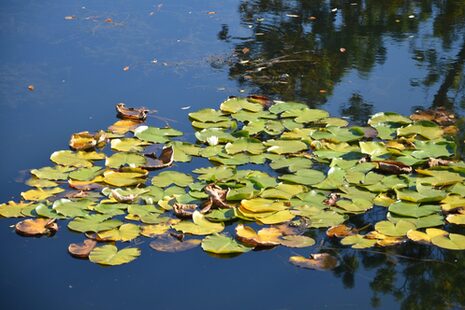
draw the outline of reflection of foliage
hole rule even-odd
[[[360,94],[354,93],[350,99],[348,104],[342,109],[341,114],[351,119],[353,123],[361,124],[366,123],[370,115],[374,114],[372,110],[373,106],[369,103],[365,102]]]
[[[362,75],[367,76],[376,63],[384,63],[386,59],[386,37],[400,42],[414,35],[423,43],[425,35],[422,29],[432,24],[434,37],[439,39],[444,50],[455,49],[455,41],[462,39],[465,19],[465,5],[463,1],[447,1],[441,2],[425,1],[353,1],[349,2],[329,1],[277,1],[256,0],[242,2],[239,8],[242,24],[251,28],[254,34],[249,38],[236,43],[235,52],[236,58],[230,68],[230,76],[238,80],[241,85],[249,86],[264,94],[279,96],[285,100],[296,100],[311,103],[323,102],[348,70],[355,69]],[[463,89],[462,77],[464,54],[459,52],[456,60],[442,59],[443,55],[436,53],[433,48],[424,51],[419,48],[413,50],[415,59],[427,62],[426,66],[432,68],[422,84],[427,87],[440,84],[435,105],[447,104],[447,94],[450,89]],[[225,25],[219,38],[231,38]],[[363,110],[353,115],[363,115]]]

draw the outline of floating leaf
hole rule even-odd
[[[269,140],[265,142],[264,141],[264,145],[269,146],[268,147],[267,151],[272,153],[281,154],[288,154],[306,150],[308,149],[308,147],[305,143],[298,141],[275,140]]]
[[[359,234],[354,234],[356,235],[350,235],[345,237],[341,240],[341,244],[346,245],[351,245],[352,247],[353,248],[360,249],[373,247],[377,242],[377,240],[371,239],[369,239],[364,236]]]
[[[295,196],[303,192],[305,188],[301,185],[288,184],[280,183],[274,188],[268,189],[262,192],[261,196],[264,198],[290,199]]]
[[[165,234],[171,227],[170,225],[173,224],[178,223],[173,221],[172,223],[163,223],[152,225],[142,225],[140,234],[144,236],[152,238],[153,237]]]
[[[181,136],[182,132],[176,130],[171,128],[162,128],[143,126],[138,126],[134,131],[134,136],[142,140],[154,143],[164,143],[169,141],[169,137]]]
[[[203,109],[195,112],[189,113],[189,117],[194,120],[201,122],[209,122],[216,123],[230,120],[220,111],[219,111],[212,109]]]
[[[293,183],[301,184],[306,185],[313,185],[319,183],[325,179],[326,177],[324,173],[320,171],[311,169],[301,169],[299,170],[293,174],[286,174],[279,177],[281,180]]]
[[[273,169],[277,170],[282,169],[286,169],[290,171],[290,172],[294,172],[298,171],[302,169],[307,169],[311,167],[312,165],[312,161],[308,159],[300,157],[293,157],[289,158],[281,158],[274,160],[270,163],[270,167]]]
[[[187,186],[194,182],[192,176],[180,172],[174,171],[164,171],[152,178],[151,183],[154,185],[161,187],[166,187],[172,184],[174,184],[183,187]]]
[[[444,236],[448,234],[447,232],[441,229],[431,228],[427,228],[425,233],[420,231],[414,230],[409,230],[407,233],[407,237],[411,240],[417,242],[430,243],[432,238],[439,236]]]
[[[6,204],[0,204],[0,215],[7,218],[11,218],[15,217],[16,218],[21,217],[25,217],[24,213],[23,215],[23,210],[28,207],[31,206],[31,203],[27,203],[21,202],[17,203],[13,201],[10,201]]]
[[[88,160],[84,158],[81,154],[66,150],[62,150],[64,151],[57,151],[53,153],[52,154],[50,158],[51,160],[57,164],[70,167],[76,167],[78,168],[83,167],[87,167],[87,168],[92,166],[92,163]]]
[[[172,252],[170,253],[185,251],[191,249],[200,245],[201,241],[202,240],[196,239],[181,240],[174,237],[170,234],[164,234],[156,237],[154,241],[150,242],[150,247],[158,251],[165,252]]]
[[[420,121],[413,124],[397,129],[397,136],[401,136],[420,135],[425,138],[431,140],[441,138],[444,132],[436,123],[425,121]]]
[[[69,144],[72,149],[77,150],[89,150],[94,148],[98,146],[100,147],[104,146],[106,140],[106,136],[105,132],[101,131],[95,134],[92,134],[87,131],[83,131],[85,132],[76,133],[72,135]]]
[[[414,229],[417,227],[412,223],[408,221],[404,220],[400,220],[395,224],[389,221],[381,221],[375,224],[375,230],[385,235],[390,236],[396,237],[405,236],[409,230]]]
[[[460,234],[451,233],[447,235],[442,235],[431,238],[431,242],[435,245],[439,247],[451,250],[465,250],[465,236]]]
[[[40,179],[51,180],[66,180],[70,171],[74,170],[74,168],[70,167],[54,166],[56,167],[44,167],[40,169],[35,169],[31,170],[31,174],[35,176]]]
[[[184,233],[189,233],[195,235],[207,235],[220,232],[224,229],[224,223],[216,223],[208,221],[199,211],[195,211],[192,217],[194,222],[187,221],[183,221],[171,226],[175,229]]]
[[[197,178],[200,180],[208,181],[210,182],[214,182],[230,178],[234,175],[234,171],[232,168],[225,166],[219,166],[217,167],[199,168],[192,171],[193,172],[201,175]]]
[[[115,105],[117,113],[117,114],[119,118],[125,119],[141,121],[145,120],[149,111],[145,108],[141,107],[141,108],[126,107],[124,103],[119,103]]]
[[[108,128],[109,131],[115,134],[120,134],[122,135],[130,131],[132,131],[139,126],[142,122],[137,120],[124,119],[116,122]]]
[[[353,235],[354,234],[356,230],[355,230],[352,228],[343,224],[341,224],[339,225],[333,226],[327,229],[326,234],[329,237],[335,237],[339,238]]]
[[[261,198],[253,198],[255,199],[246,200],[242,200],[241,202],[241,206],[249,211],[258,213],[261,212],[268,212],[272,211],[273,212],[285,210],[289,207],[284,204],[284,202]]]
[[[421,205],[413,203],[397,202],[389,206],[389,211],[403,216],[418,218],[437,213],[441,211],[440,205]]]
[[[315,244],[315,240],[312,238],[306,236],[298,235],[288,235],[286,236],[282,236],[280,239],[280,244],[287,247],[296,248],[301,248],[313,246]]]
[[[141,152],[143,151],[143,147],[147,145],[147,143],[138,139],[134,138],[124,138],[122,139],[112,139],[111,142],[111,149],[116,151],[125,152]]]
[[[112,229],[120,226],[123,223],[119,220],[107,219],[110,217],[107,215],[103,215],[97,214],[99,215],[90,215],[84,218],[78,217],[68,223],[68,228],[75,231],[82,232],[97,232]]]
[[[136,259],[141,253],[139,249],[135,248],[126,248],[119,251],[116,246],[108,244],[110,245],[103,245],[105,246],[96,247],[90,252],[89,256],[89,260],[92,262],[103,265],[109,265],[113,266],[128,263]]]
[[[309,259],[302,256],[291,256],[288,261],[292,264],[302,268],[312,269],[324,271],[329,270],[336,268],[339,264],[338,260],[333,256],[327,253],[323,253],[319,254],[311,254]]]
[[[44,200],[56,194],[65,191],[61,188],[56,187],[58,188],[46,189],[35,189],[29,190],[25,192],[22,192],[21,195],[25,200],[35,201],[39,201]]]
[[[281,117],[287,118],[285,117],[295,117],[295,121],[298,123],[308,123],[317,121],[321,119],[327,118],[330,114],[326,111],[318,109],[317,109],[302,108],[304,109],[298,109],[288,110],[282,113]]]
[[[55,219],[41,218],[35,219],[28,219],[18,222],[15,227],[17,233],[25,236],[54,235],[58,230],[58,226],[55,221]]]
[[[253,247],[258,246],[275,246],[281,244],[281,242],[279,238],[282,234],[280,230],[276,228],[262,228],[257,232],[250,227],[246,226],[242,224],[236,226],[235,230],[238,240],[245,244]]]
[[[228,154],[235,154],[241,152],[247,152],[251,154],[260,154],[264,151],[265,147],[260,140],[251,138],[238,138],[240,139],[233,141],[235,142],[230,142],[226,144],[225,149]]]
[[[207,252],[218,254],[232,254],[243,253],[251,251],[254,247],[243,245],[239,243],[233,239],[222,234],[216,234],[205,237],[202,241],[201,245],[203,250]]]
[[[122,242],[130,241],[138,237],[140,233],[140,226],[133,224],[127,223],[115,228],[110,230],[98,232],[97,235],[99,240],[106,241],[124,241]]]
[[[253,103],[243,98],[241,98],[233,97],[221,103],[220,108],[223,112],[230,113],[236,113],[241,110],[243,109],[252,112],[259,112],[263,110],[263,106],[257,103]]]
[[[108,184],[120,187],[123,186],[137,185],[138,184],[145,183],[145,177],[148,173],[147,171],[142,169],[137,170],[133,170],[116,171],[110,170],[104,172],[104,177],[103,181]]]
[[[380,112],[375,114],[368,120],[368,124],[372,125],[373,126],[382,123],[389,123],[408,124],[412,121],[408,118],[399,114],[391,112]]]
[[[70,244],[68,248],[68,252],[73,256],[79,258],[88,258],[90,253],[95,247],[97,243],[95,240],[87,239],[85,240],[84,240],[82,244],[78,244],[74,243]]]
[[[446,220],[450,223],[460,225],[465,225],[465,214],[449,214],[446,218]]]
[[[92,180],[99,175],[103,173],[103,171],[101,167],[93,166],[94,167],[86,168],[81,168],[77,170],[70,172],[69,177],[72,179],[82,181],[88,181]]]

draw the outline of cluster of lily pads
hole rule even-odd
[[[465,225],[465,163],[456,158],[455,117],[444,111],[423,111],[407,117],[394,113],[378,113],[372,116],[365,127],[350,126],[346,119],[331,117],[325,110],[313,109],[302,103],[275,101],[259,96],[250,96],[246,98],[230,98],[222,103],[218,109],[203,109],[189,114],[197,141],[190,143],[182,139],[183,133],[170,127],[153,127],[144,124],[148,110],[116,105],[120,119],[106,130],[95,133],[83,132],[71,135],[70,150],[55,151],[50,158],[55,165],[31,170],[32,177],[26,183],[33,188],[20,194],[25,201],[0,204],[0,215],[4,217],[30,217],[16,224],[16,231],[23,235],[53,235],[61,224],[86,236],[83,244],[71,244],[68,249],[71,254],[99,264],[114,265],[130,262],[141,254],[133,240],[149,237],[151,248],[160,251],[177,252],[201,245],[204,251],[220,255],[238,254],[265,247],[312,247],[316,241],[309,236],[313,230],[326,229],[327,238],[340,238],[343,245],[360,248],[393,246],[405,242],[421,242],[452,250],[465,250],[465,236],[444,230],[445,225]],[[337,260],[325,252],[308,257],[292,256],[290,262],[301,267],[323,269],[337,266]],[[385,218],[362,228],[345,224],[350,216],[367,213],[374,208],[385,208]],[[186,174],[181,165],[201,157],[203,166]]]

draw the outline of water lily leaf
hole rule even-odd
[[[403,190],[395,189],[395,191],[398,199],[408,201],[421,203],[422,202],[432,202],[439,201],[445,198],[447,194],[444,190],[437,190],[433,188],[420,186],[418,183],[417,191],[402,189]]]
[[[264,141],[264,145],[268,147],[267,151],[272,153],[279,154],[289,154],[298,152],[303,151],[308,149],[308,147],[305,143],[298,141],[280,140],[276,140],[272,139],[265,142]]]
[[[418,229],[423,228],[439,226],[444,224],[444,218],[442,214],[433,214],[426,216],[417,218],[400,216],[389,212],[387,216],[390,222],[396,223],[402,220],[403,221],[407,221],[414,224]]]
[[[8,203],[4,204],[0,204],[0,215],[3,217],[7,218],[11,218],[16,217],[16,218],[21,217],[26,217],[23,213],[23,209],[33,205],[31,203],[27,203],[21,202],[17,203],[13,201],[9,201]]]
[[[117,115],[119,118],[132,120],[144,121],[147,117],[147,113],[151,111],[143,107],[137,108],[130,107],[126,107],[124,103],[119,103],[114,107],[116,107]]]
[[[284,211],[280,211],[270,214],[270,215],[257,218],[257,221],[262,224],[278,224],[287,222],[292,220],[295,216],[296,215],[292,213],[288,210],[282,210]]]
[[[333,226],[327,229],[326,234],[329,237],[335,237],[339,238],[353,235],[355,234],[357,230],[353,228],[343,224],[338,225],[334,226]]]
[[[263,153],[265,147],[260,140],[251,138],[240,138],[232,142],[230,142],[226,144],[225,149],[228,154],[234,154],[242,152],[248,152],[248,153],[257,155]]]
[[[247,210],[251,212],[259,213],[260,212],[275,212],[284,210],[288,208],[283,201],[277,201],[268,199],[260,198],[253,198],[255,199],[246,200],[242,200],[241,202],[241,206]]]
[[[239,243],[233,239],[229,237],[222,234],[215,234],[206,237],[202,241],[201,245],[203,250],[207,252],[218,254],[232,254],[243,253],[251,251],[254,247],[247,246]]]
[[[237,126],[236,122],[232,120],[228,120],[219,122],[201,122],[193,120],[191,124],[194,128],[199,129],[218,128],[233,128],[237,127]]]
[[[52,154],[50,158],[54,163],[65,166],[71,167],[75,167],[79,168],[83,167],[87,167],[87,168],[92,166],[92,163],[88,160],[83,157],[82,153],[76,153],[72,151],[67,150],[63,150],[61,151],[57,151],[53,153]]]
[[[332,269],[336,268],[339,264],[338,260],[333,256],[327,253],[323,253],[319,254],[311,254],[309,259],[302,256],[292,256],[289,258],[289,262],[294,265],[303,268],[319,270],[323,271]]]
[[[343,223],[348,217],[344,215],[331,210],[327,211],[322,210],[314,206],[310,207],[308,206],[304,206],[292,212],[296,214],[307,218],[310,220],[309,227],[318,228],[335,226]]]
[[[299,140],[303,141],[307,143],[311,143],[312,142],[311,135],[317,130],[313,128],[295,128],[290,131],[285,132],[281,135],[281,139],[286,140]]]
[[[381,123],[391,123],[406,124],[410,124],[412,121],[408,118],[399,114],[391,112],[380,112],[375,114],[368,120],[368,124],[373,126],[377,125]]]
[[[237,120],[238,121],[245,123],[256,122],[260,120],[261,119],[275,119],[277,115],[271,114],[271,113],[267,111],[263,111],[259,113],[247,111],[246,110],[242,110],[238,112],[231,115],[231,117]]]
[[[263,107],[261,104],[249,102],[247,99],[234,97],[230,98],[225,101],[221,103],[220,108],[223,112],[230,113],[236,113],[243,109],[252,112],[258,112],[263,111]]]
[[[361,198],[355,198],[351,200],[343,199],[341,199],[336,202],[336,205],[340,208],[347,212],[352,213],[360,213],[365,212],[373,207],[371,200],[369,200]]]
[[[95,240],[87,239],[85,240],[84,240],[82,244],[71,243],[68,248],[68,252],[73,256],[79,258],[88,258],[90,253],[95,247],[97,243]]]
[[[100,213],[110,216],[122,215],[125,214],[128,207],[128,205],[123,203],[101,203],[94,207],[94,210]]]
[[[419,121],[405,127],[397,128],[397,136],[402,136],[419,135],[425,138],[430,140],[437,139],[442,137],[444,133],[440,126],[432,122],[426,121]]]
[[[438,236],[444,236],[448,234],[449,233],[441,229],[431,228],[427,228],[425,233],[420,231],[414,230],[409,230],[407,233],[407,237],[411,240],[417,242],[427,243],[431,243],[431,239]]]
[[[233,176],[235,171],[231,168],[226,166],[219,166],[217,167],[211,167],[194,169],[192,172],[193,172],[200,175],[197,179],[211,182],[215,182],[227,179]]]
[[[31,187],[42,188],[47,188],[54,187],[58,186],[58,183],[45,179],[40,179],[34,176],[33,177],[28,180],[27,180],[25,184]]]
[[[103,171],[101,167],[93,166],[94,167],[85,168],[81,168],[73,171],[69,173],[69,178],[76,180],[83,181],[89,181],[95,179],[98,175],[102,175]]]
[[[374,158],[377,157],[381,156],[385,154],[390,153],[389,152],[384,143],[380,142],[375,142],[370,141],[366,142],[359,142],[360,148],[362,153],[367,154]]]
[[[35,169],[31,170],[31,174],[35,176],[40,179],[51,180],[66,180],[68,177],[68,173],[73,170],[75,169],[71,167],[54,166],[56,167],[44,167],[40,169]]]
[[[426,175],[430,177],[417,178],[417,182],[423,184],[430,184],[433,186],[437,186],[452,185],[456,183],[462,183],[465,179],[464,177],[457,173],[448,171],[430,170],[417,169],[416,171],[421,174]]]
[[[306,236],[300,235],[286,235],[288,236],[284,236],[280,237],[280,244],[287,247],[296,248],[301,248],[313,246],[315,244],[315,240],[312,238]]]
[[[120,226],[123,223],[119,220],[109,219],[108,220],[109,216],[105,214],[98,214],[94,215],[89,215],[86,217],[78,217],[68,223],[68,228],[75,231],[82,232],[97,232],[112,229]]]
[[[48,206],[42,203],[41,203],[36,206],[35,211],[38,216],[51,219],[52,218],[60,219],[64,219],[67,217],[58,214],[52,209]]]
[[[69,144],[72,149],[77,150],[90,150],[96,147],[103,147],[106,142],[106,134],[104,131],[100,131],[94,134],[89,133],[87,130],[83,132],[76,133],[71,136]]]
[[[298,171],[302,169],[307,169],[311,167],[312,165],[312,161],[306,158],[300,157],[293,157],[289,158],[281,158],[274,160],[270,163],[270,167],[275,170],[286,169],[290,171],[290,172],[294,172]]]
[[[301,109],[298,109],[288,110],[282,113],[280,116],[284,118],[289,117],[295,117],[295,121],[298,123],[308,123],[317,121],[321,119],[329,117],[329,113],[326,111],[318,109],[314,109],[305,108]]]
[[[446,220],[450,223],[460,225],[465,225],[465,214],[449,214],[446,218]]]
[[[41,201],[46,199],[56,194],[65,191],[61,188],[56,187],[58,188],[46,189],[32,189],[25,192],[22,192],[21,195],[25,200],[36,201]]]
[[[375,230],[384,235],[396,237],[405,236],[410,229],[414,229],[416,228],[415,224],[405,220],[399,220],[396,225],[392,222],[388,221],[381,221],[375,224]]]
[[[369,239],[364,236],[359,234],[355,234],[355,235],[346,236],[341,240],[341,244],[346,245],[351,245],[353,249],[354,248],[358,249],[369,248],[375,246],[377,242],[377,240],[373,239]]]
[[[414,203],[408,203],[399,201],[394,203],[389,206],[389,211],[403,216],[418,218],[430,215],[441,211],[440,205],[421,205]]]
[[[103,265],[108,265],[113,266],[128,263],[136,259],[141,253],[138,248],[126,248],[119,251],[116,246],[110,244],[99,247],[95,247],[90,253],[89,256],[89,260],[92,262]]]
[[[102,231],[97,233],[98,239],[104,241],[121,241],[125,242],[130,241],[138,237],[140,233],[140,226],[133,224],[127,223],[115,228],[110,230]]]
[[[441,201],[441,207],[443,211],[448,212],[455,210],[459,208],[463,208],[464,205],[465,207],[465,197],[464,197],[457,195],[448,195],[442,200]]]
[[[282,102],[282,101],[276,103],[269,108],[269,111],[274,114],[279,114],[285,111],[294,110],[298,110],[307,108],[307,105],[303,103],[293,102]]]
[[[111,142],[111,149],[116,151],[125,152],[142,152],[144,148],[143,147],[149,144],[145,142],[135,138],[124,138],[122,139],[112,139]]]
[[[215,209],[205,215],[206,218],[211,221],[216,222],[224,222],[232,220],[236,218],[235,214],[234,209]]]
[[[132,120],[126,119],[128,120],[120,120],[116,121],[113,125],[109,126],[108,129],[111,133],[124,135],[126,133],[130,131],[132,131],[139,126],[142,122],[137,120]]]
[[[156,224],[152,225],[142,225],[140,234],[144,236],[152,238],[153,237],[165,234],[171,227],[171,224],[175,224],[179,222],[179,220],[176,221],[175,222],[173,218],[173,222],[169,222]]]
[[[220,111],[219,111],[212,109],[203,109],[195,112],[189,113],[189,117],[194,120],[205,123],[208,122],[216,123],[225,121],[229,121],[229,118],[224,114]]]
[[[108,184],[119,187],[135,185],[145,183],[145,177],[148,173],[148,171],[141,169],[126,169],[128,170],[117,171],[109,170],[104,172],[104,177],[103,181]]]
[[[211,145],[215,145],[218,143],[225,143],[233,141],[236,139],[233,135],[228,132],[227,132],[220,128],[208,128],[202,130],[195,133],[196,138],[200,141],[205,143],[209,141],[210,146]],[[216,143],[212,142],[215,141]]]
[[[346,171],[338,167],[333,167],[328,170],[326,179],[319,183],[313,186],[319,189],[329,189],[327,190],[335,189],[339,189],[344,183],[344,178],[346,174]]]
[[[439,247],[451,250],[465,250],[465,236],[460,234],[451,233],[447,235],[442,235],[431,238],[431,242],[435,245]]]
[[[144,141],[155,143],[164,143],[168,141],[170,137],[174,137],[181,136],[183,132],[170,128],[161,128],[144,126],[140,126],[135,129],[134,133],[135,137],[136,137]]]
[[[151,183],[154,185],[161,187],[166,187],[172,184],[179,185],[177,186],[185,187],[194,182],[194,180],[192,176],[180,172],[174,171],[164,171],[152,178]]]
[[[194,222],[186,221],[182,221],[172,226],[173,229],[180,231],[184,233],[189,233],[195,235],[207,235],[220,232],[224,229],[224,224],[220,222],[221,223],[216,223],[208,221],[199,211],[195,211],[192,217]]]
[[[249,226],[242,225],[244,224],[240,224],[236,226],[235,230],[238,240],[247,245],[252,247],[259,246],[273,246],[281,244],[279,237],[283,234],[279,229],[271,227],[267,228],[262,228],[257,232]]]
[[[92,205],[92,202],[88,200],[82,200],[74,201],[67,199],[58,199],[53,204],[52,209],[59,214],[70,218],[75,217],[84,217],[88,215],[89,206]]]
[[[195,145],[188,143],[176,141],[172,141],[171,144],[173,151],[173,157],[174,161],[179,162],[189,162],[192,158],[192,156],[199,156],[201,148]]]
[[[150,242],[150,247],[158,251],[165,252],[172,252],[170,253],[185,251],[191,249],[201,244],[201,240],[197,239],[180,240],[174,237],[170,234],[165,234],[155,237],[154,241]]]
[[[301,184],[306,185],[313,185],[322,182],[326,177],[324,173],[320,171],[311,169],[301,169],[299,170],[293,174],[286,174],[279,177],[281,180],[293,183]]]
[[[301,185],[297,185],[280,183],[275,188],[267,189],[266,190],[262,192],[261,197],[266,198],[288,199],[290,199],[295,196],[303,192],[304,192],[305,188]]]
[[[453,155],[456,147],[455,143],[450,141],[439,141],[441,142],[433,141],[422,141],[418,140],[414,142],[416,150],[411,153],[411,157],[412,156],[419,159],[423,159],[432,157],[434,158],[445,157],[449,157]]]
[[[15,225],[15,229],[18,234],[25,236],[54,235],[58,230],[58,226],[54,219],[42,218],[38,218],[34,219],[27,219],[19,222]]]

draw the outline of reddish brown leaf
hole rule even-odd
[[[68,250],[69,253],[73,256],[79,258],[88,258],[89,254],[96,245],[97,243],[95,240],[87,239],[80,244],[73,243],[69,245]]]
[[[197,210],[198,206],[195,204],[187,204],[175,203],[173,206],[173,210],[176,216],[182,218],[191,218],[193,213]]]
[[[119,103],[116,105],[116,109],[119,117],[123,119],[127,119],[143,121],[145,120],[149,111],[143,107],[139,108],[127,108],[124,103]],[[127,67],[128,71],[129,67]]]
[[[333,226],[327,229],[326,234],[329,237],[335,237],[339,238],[352,235],[357,232],[351,227],[342,224],[334,226]]]
[[[18,234],[25,236],[54,235],[58,230],[58,226],[55,219],[41,218],[34,219],[27,219],[19,222],[15,225],[15,229]]]
[[[377,165],[377,170],[384,173],[389,174],[407,174],[412,172],[412,167],[404,164],[400,162],[392,161],[376,161]]]
[[[455,124],[456,120],[454,113],[448,111],[443,107],[437,107],[439,108],[423,110],[418,110],[410,116],[410,120],[411,119],[415,121],[424,120],[432,121],[443,127],[448,126]]]
[[[76,133],[72,135],[69,144],[72,149],[77,150],[90,150],[96,147],[102,147],[105,145],[107,137],[105,131],[100,131],[94,134],[92,134],[87,131]]]
[[[339,199],[340,197],[338,193],[331,193],[327,196],[329,197],[323,202],[326,204],[330,206],[334,206]]]
[[[226,203],[226,198],[227,194],[229,191],[229,189],[225,190],[218,186],[212,183],[206,186],[205,185],[204,191],[209,195],[209,199],[208,200],[204,205],[203,209],[200,212],[205,213],[209,211],[211,207],[226,208],[232,208],[232,206]]]

